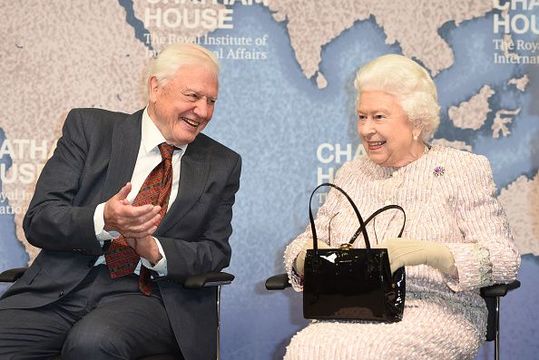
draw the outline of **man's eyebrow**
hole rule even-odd
[[[210,100],[215,101],[217,100],[217,96],[213,97],[213,96],[204,95],[203,93],[198,91],[194,89],[188,88],[186,88],[182,90],[182,93],[189,92],[191,92],[197,95],[198,96],[203,97],[203,96]]]

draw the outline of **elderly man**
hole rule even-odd
[[[131,359],[150,354],[175,352],[187,360],[215,358],[215,325],[214,292],[209,290],[186,290],[176,282],[194,274],[220,270],[229,264],[232,208],[239,185],[241,159],[238,154],[201,133],[211,119],[218,93],[218,63],[211,52],[194,44],[174,44],[163,50],[151,65],[148,80],[148,106],[132,115],[96,109],[75,109],[69,113],[55,152],[43,170],[24,221],[24,228],[29,242],[42,250],[25,274],[0,299],[0,359],[46,359],[61,353],[62,359]]]

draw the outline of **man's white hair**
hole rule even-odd
[[[436,86],[426,69],[407,57],[395,54],[389,54],[378,57],[360,68],[356,74],[354,85],[358,93],[357,100],[358,105],[363,91],[383,91],[397,97],[403,109],[414,126],[422,129],[421,136],[424,142],[429,140],[437,129],[440,122],[440,107],[438,103]]]
[[[213,72],[218,79],[220,69],[218,61],[214,53],[201,46],[191,43],[176,43],[170,45],[160,52],[149,64],[147,77],[148,81],[153,75],[157,80],[160,87],[165,86],[168,81],[172,79],[180,67],[184,65],[189,65],[198,64],[206,66]]]

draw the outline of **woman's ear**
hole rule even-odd
[[[414,141],[418,141],[422,131],[422,128],[420,127],[414,127],[414,130],[413,128],[412,133]]]

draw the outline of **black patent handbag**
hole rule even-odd
[[[371,248],[366,226],[375,216],[389,209],[399,209],[404,215],[404,221],[398,237],[403,234],[406,217],[404,210],[399,205],[388,205],[376,211],[364,222],[355,204],[346,192],[334,184],[324,183],[315,188],[312,193],[309,202],[309,216],[313,240],[313,249],[307,250],[304,269],[303,296],[303,312],[305,318],[326,320],[335,319],[360,320],[386,322],[396,322],[401,320],[403,315],[405,299],[405,274],[404,267],[399,268],[392,276],[387,249]],[[319,249],[317,245],[317,234],[311,207],[312,198],[316,191],[323,186],[332,187],[341,192],[351,204],[359,221],[359,226],[349,242],[343,244],[337,249]],[[352,248],[352,244],[361,233],[365,242],[366,248]]]

